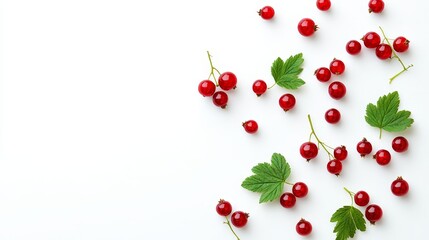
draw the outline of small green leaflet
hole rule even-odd
[[[297,76],[304,70],[301,66],[304,61],[302,52],[293,56],[290,56],[285,62],[279,57],[274,61],[271,68],[271,72],[274,79],[277,85],[284,88],[289,89],[297,89],[301,86],[305,84],[305,82]]]
[[[371,103],[367,105],[366,110],[366,114],[365,119],[367,123],[371,126],[376,127],[380,129],[380,138],[383,129],[390,132],[398,132],[402,131],[411,126],[414,121],[411,117],[410,119],[411,112],[404,110],[398,111],[400,100],[398,92],[394,90],[394,92],[388,94],[380,97],[377,102],[377,106]]]
[[[333,232],[336,233],[336,240],[346,240],[349,238],[353,238],[357,230],[364,231],[366,230],[366,222],[362,213],[360,210],[352,206],[345,206],[338,209],[332,216],[330,220],[332,222],[337,222]]]
[[[267,163],[260,163],[253,167],[251,171],[255,174],[246,178],[242,183],[242,187],[253,192],[257,192],[261,193],[259,203],[269,202],[279,198],[283,192],[284,184],[286,180],[289,176],[291,172],[291,168],[282,155],[278,153],[273,153],[271,160],[271,164]]]

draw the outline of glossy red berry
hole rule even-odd
[[[317,32],[318,27],[317,26],[313,20],[309,18],[303,18],[298,24],[298,30],[300,34],[307,37],[313,35],[316,30]]]
[[[328,68],[324,67],[321,67],[316,70],[315,71],[314,73],[317,79],[321,82],[326,82],[330,80],[331,76],[331,72]]]
[[[404,52],[408,50],[410,41],[405,38],[406,37],[401,36],[399,37],[397,37],[393,42],[393,47],[396,52]]]
[[[296,231],[299,235],[306,236],[310,234],[312,230],[312,226],[310,222],[304,219],[301,219],[296,225]]]
[[[391,186],[391,190],[394,195],[399,196],[403,196],[407,194],[409,190],[409,186],[408,182],[401,177],[398,177],[397,179],[392,182]]]
[[[365,138],[363,138],[363,140],[359,142],[358,143],[356,149],[357,147],[357,152],[363,157],[371,153],[372,151],[372,144]]]
[[[281,108],[285,111],[287,111],[291,109],[295,106],[296,102],[296,101],[295,97],[291,94],[288,93],[283,95],[279,98],[279,104]]]
[[[392,141],[392,146],[393,150],[400,153],[403,152],[407,151],[408,147],[409,144],[407,139],[406,138],[402,136],[397,136],[399,137],[395,137]]]
[[[286,192],[282,194],[280,198],[280,204],[285,208],[291,208],[295,205],[296,201],[296,196],[289,192]]]
[[[382,12],[384,8],[384,4],[383,0],[370,0],[368,4],[370,14],[371,12],[376,13],[380,13]]]
[[[239,228],[244,227],[247,223],[249,216],[249,214],[241,211],[235,211],[231,216],[231,222],[235,227]]]
[[[316,144],[312,142],[304,142],[300,147],[300,153],[302,157],[309,161],[317,156],[318,152],[318,148]]]
[[[370,199],[369,194],[367,192],[363,191],[358,191],[354,196],[354,202],[359,206],[365,206],[369,203]]]
[[[263,19],[268,20],[269,20],[273,18],[275,14],[275,12],[273,8],[273,7],[270,6],[266,6],[262,8],[258,11],[259,17],[260,15]]]
[[[361,45],[359,41],[355,40],[349,40],[351,41],[347,42],[346,46],[346,50],[349,54],[354,55],[358,54],[359,52],[360,54],[361,49]]]
[[[334,99],[338,100],[344,97],[346,93],[346,88],[344,84],[340,82],[336,81],[334,82],[333,82],[329,85],[328,90],[329,95]]]
[[[378,45],[375,50],[376,55],[379,59],[384,60],[391,58],[392,54],[392,47],[391,49],[390,45],[382,43],[383,44]]]
[[[232,211],[232,207],[230,203],[229,202],[222,199],[220,199],[216,207],[216,210],[219,215],[224,216],[228,216]]]
[[[344,62],[338,59],[333,59],[330,64],[330,68],[329,66],[331,72],[336,75],[341,75],[345,70],[345,66]]]
[[[254,120],[249,120],[242,123],[242,125],[243,127],[246,132],[251,134],[256,133],[258,129],[258,125],[256,121]]]
[[[334,152],[334,157],[338,160],[342,161],[346,159],[348,154],[348,152],[345,146],[338,146],[340,147],[336,147],[333,152]]]
[[[373,224],[374,224],[382,218],[383,212],[380,206],[379,206],[375,204],[372,204],[367,206],[365,212],[365,216],[370,223]]]
[[[210,80],[204,80],[200,82],[198,86],[198,90],[201,95],[205,97],[208,97],[213,95],[216,89],[216,87],[214,83]]]
[[[308,187],[305,183],[301,182],[297,182],[293,185],[292,189],[292,193],[296,196],[294,197],[301,198],[305,197],[308,193]]]
[[[325,120],[329,123],[334,124],[339,122],[341,117],[341,114],[338,109],[332,108],[325,112]]]
[[[380,151],[379,149],[373,157],[376,161],[378,164],[383,166],[389,164],[390,160],[391,160],[391,156],[390,152],[384,149],[381,149]]]
[[[267,85],[265,81],[261,80],[257,80],[253,83],[252,88],[253,92],[258,96],[260,96],[265,93],[267,89]]]
[[[231,89],[235,89],[236,87],[237,82],[237,78],[235,74],[231,72],[225,72],[221,74],[218,79],[218,83],[221,89],[227,91]]]
[[[227,105],[228,100],[228,96],[226,92],[222,91],[218,91],[213,94],[213,103],[217,106],[223,108],[225,108]]]
[[[367,32],[362,38],[363,41],[365,46],[368,48],[375,48],[381,43],[381,39],[379,35],[375,32]]]
[[[326,11],[330,9],[331,5],[331,1],[329,0],[317,0],[316,3],[317,8],[322,11]]]
[[[334,159],[329,161],[328,161],[327,165],[327,169],[329,173],[333,174],[338,176],[341,172],[342,170],[342,164],[340,160]]]

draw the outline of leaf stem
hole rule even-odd
[[[382,135],[382,128],[380,128],[379,133],[379,139],[381,139]]]
[[[352,202],[351,206],[353,206],[354,202],[353,198],[355,194],[355,193],[352,192],[345,187],[344,186],[344,190],[350,195],[351,201]]]
[[[267,88],[269,89],[273,88],[276,84],[277,86],[277,83],[275,81],[274,84]]]
[[[233,229],[229,220],[227,216],[225,216],[226,222],[223,223],[226,224],[227,224],[231,231],[237,239],[237,240],[241,240],[240,239]]]
[[[295,184],[285,181],[284,183],[288,185],[294,186],[293,185]]]
[[[219,86],[217,80],[216,81],[216,76],[214,75],[214,71],[215,71],[220,75],[221,75],[220,71],[216,68],[213,65],[209,51],[207,51],[207,53],[211,69],[211,71],[208,78],[209,80],[212,76],[216,86]]]
[[[313,135],[316,139],[318,143],[318,147],[320,145],[325,150],[328,155],[328,157],[333,159],[334,157],[330,151],[326,148],[330,148],[332,149],[334,148],[330,147],[320,140],[318,136],[316,135],[313,124],[311,118],[310,114],[308,114],[308,119],[310,126],[311,130],[310,139],[311,141],[311,136]]]

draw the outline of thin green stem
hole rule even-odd
[[[219,70],[213,66],[212,59],[211,61],[211,56],[208,50],[207,53],[211,69],[211,70],[209,77],[210,80],[210,76],[213,76],[213,80],[214,80],[216,86],[219,86],[215,76],[214,73],[215,70],[219,75],[221,74]]]
[[[293,185],[295,184],[285,181],[284,183],[288,185],[294,186]]]
[[[355,193],[352,192],[345,187],[344,188],[344,189],[350,196],[352,204],[351,203],[352,207],[354,202],[353,198],[355,194]]]
[[[308,114],[308,120],[310,125],[311,131],[310,138],[311,140],[311,135],[315,135],[314,136],[316,139],[318,143],[318,145],[322,146],[322,147],[326,152],[329,155],[327,156],[333,159],[334,157],[332,154],[327,148],[327,147],[331,148],[328,146],[323,142],[322,142],[316,134],[314,128],[311,118],[310,114]]]
[[[379,133],[379,139],[381,139],[382,135],[382,128],[380,128]]]
[[[412,64],[402,70],[392,77],[390,79],[389,83],[392,83],[393,80],[401,74],[406,71],[410,68],[414,66]]]
[[[276,85],[278,83],[274,82],[274,84],[267,88],[270,89]]]
[[[237,239],[237,240],[241,240],[240,239],[233,229],[229,220],[227,216],[225,216],[226,222],[223,223],[227,224],[230,229],[234,235]]]

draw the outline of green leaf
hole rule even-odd
[[[357,230],[366,231],[366,222],[362,213],[360,210],[352,206],[345,206],[338,209],[332,216],[330,220],[332,222],[336,222],[336,225],[333,231],[336,235],[336,240],[345,240],[349,238],[353,238]]]
[[[390,93],[379,98],[376,104],[369,103],[366,108],[366,114],[365,119],[367,123],[371,126],[376,127],[380,129],[380,139],[382,130],[385,130],[391,132],[398,132],[403,131],[412,125],[414,121],[411,117],[410,119],[411,112],[406,110],[398,111],[400,100],[398,92],[394,91],[395,92]]]
[[[277,153],[273,153],[271,160],[271,164],[267,163],[260,163],[253,167],[251,171],[255,174],[248,177],[243,181],[241,186],[246,189],[251,191],[261,193],[259,203],[269,202],[274,200],[280,197],[283,192],[284,183],[291,173],[291,169],[289,165],[281,154]]]
[[[304,70],[301,66],[304,61],[302,52],[301,53],[291,56],[284,62],[280,57],[276,59],[273,63],[271,67],[271,72],[274,79],[277,85],[284,88],[289,89],[297,89],[305,83],[305,82],[297,76]]]

